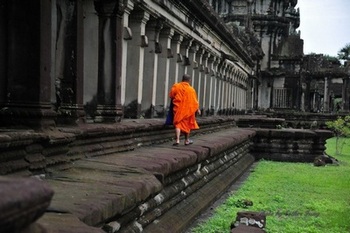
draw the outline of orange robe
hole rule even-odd
[[[200,129],[196,121],[195,114],[199,108],[199,105],[196,92],[194,88],[190,86],[190,84],[186,82],[180,82],[173,85],[168,96],[172,99],[173,103],[174,120],[173,121],[175,128],[179,128],[182,132],[186,133],[190,133],[190,130],[195,129]]]

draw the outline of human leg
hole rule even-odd
[[[193,142],[194,141],[190,140],[190,131],[189,133],[185,133],[185,140],[184,144],[187,145],[193,144]]]
[[[185,133],[184,135],[185,137],[185,144],[189,139],[189,133]]]
[[[181,131],[179,128],[175,128],[175,139],[177,141],[173,144],[175,145],[180,143],[180,139]]]

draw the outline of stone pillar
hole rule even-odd
[[[1,21],[0,26],[1,35],[0,36],[0,48],[5,49],[1,51],[0,59],[1,65],[5,64],[5,67],[0,69],[1,77],[1,85],[6,85],[1,87],[1,98],[0,125],[5,126],[15,125],[17,127],[23,125],[43,128],[55,125],[55,121],[56,114],[53,110],[51,102],[51,86],[52,52],[51,48],[52,36],[52,5],[51,1],[6,1],[2,1],[0,4],[5,4],[5,9],[1,9],[0,11],[6,12],[6,17],[0,16]]]
[[[248,74],[246,82],[247,92],[247,100],[246,102],[247,110],[253,110],[254,102],[254,80],[253,76],[249,75]]]
[[[55,86],[57,115],[57,124],[76,124],[80,122],[84,122],[84,118],[85,114],[83,110],[84,70],[84,41],[83,10],[83,4],[82,0],[71,2],[64,0],[57,0],[56,3],[60,17],[56,17],[58,21],[55,56]]]
[[[169,100],[168,96],[171,85],[172,86],[173,82],[169,83],[170,77],[170,69],[171,59],[174,60],[172,55],[171,54],[171,46],[172,38],[174,34],[174,29],[170,28],[166,28],[161,31],[160,38],[160,44],[163,49],[162,48],[162,53],[159,54],[158,78],[161,82],[157,82],[157,90],[161,90],[163,91],[157,93],[156,105],[161,105],[163,106],[164,114],[165,114],[166,107],[168,106],[168,100]]]
[[[324,79],[324,97],[323,106],[324,104],[323,108],[323,112],[329,112],[329,92],[328,87],[329,89],[328,79],[326,76]]]
[[[170,87],[175,83],[177,83],[179,80],[179,76],[180,66],[183,60],[183,58],[180,50],[181,44],[183,40],[183,36],[179,34],[174,34],[171,41],[171,49],[172,50],[168,51],[168,57],[171,58],[170,71],[169,79]]]
[[[238,96],[238,72],[236,69],[235,74],[233,78],[233,86],[234,84],[233,91],[234,91],[233,95],[234,103],[233,103],[235,111],[238,110],[239,103]]]
[[[240,75],[241,75],[239,71],[236,81],[237,79],[236,94],[237,110],[241,110],[241,90],[240,83],[241,85],[240,80]]]
[[[234,110],[234,113],[237,105],[236,92],[237,92],[236,87],[236,74],[237,72],[234,68],[232,79],[232,101],[231,105]]]
[[[148,39],[145,33],[146,24],[150,17],[149,13],[142,11],[135,11],[137,12],[132,12],[129,23],[130,24],[130,28],[133,34],[133,39],[129,43],[128,49],[126,83],[126,93],[124,110],[124,114],[125,118],[141,118],[141,105],[143,92],[142,88],[143,88],[144,61],[145,53],[145,49],[148,45]]]
[[[232,107],[233,101],[233,93],[234,95],[233,88],[233,77],[234,67],[231,67],[230,72],[229,88],[230,94],[228,102],[228,105],[232,113],[233,105]]]
[[[225,74],[226,64],[223,64],[222,68],[219,70],[221,71],[220,74],[220,103],[219,101],[220,105],[220,109],[223,114],[226,107],[224,103],[225,95],[225,85],[226,81],[225,81],[226,79]]]
[[[157,86],[158,78],[164,78],[162,77],[158,77],[158,62],[159,54],[163,51],[159,42],[159,37],[160,31],[163,26],[163,22],[159,20],[152,20],[147,22],[145,35],[148,39],[148,45],[145,49],[144,69],[143,78],[142,96],[141,107],[141,113],[143,117],[150,118],[157,115],[155,107],[156,107],[156,98],[158,90],[162,94],[162,89],[157,90]]]
[[[129,15],[129,1],[118,1],[118,8],[116,18],[116,41],[115,39],[116,47],[116,58],[115,62],[116,70],[116,84],[115,89],[116,87],[115,100],[116,113],[117,117],[116,119],[119,123],[123,116],[122,91],[122,83],[124,82],[123,77],[123,73],[122,73],[125,68],[123,58],[123,51],[125,44],[124,44],[126,40],[124,38],[125,34],[124,21],[126,15]],[[127,35],[127,39],[128,37],[130,35]]]
[[[234,68],[232,67],[230,74],[230,87],[229,87],[230,89],[229,104],[231,110],[231,114],[234,107],[233,104],[234,106],[234,84],[233,80],[234,74]]]
[[[228,97],[229,99],[229,89],[230,83],[229,85],[230,79],[230,67],[227,63],[225,67],[224,86],[224,92],[223,101],[223,105],[226,111],[224,112],[227,114],[229,110]]]
[[[230,68],[227,75],[227,91],[226,100],[226,104],[228,111],[229,115],[231,112],[231,105],[232,99],[231,101],[232,90],[231,92],[232,88],[230,87],[232,87],[231,82],[232,84],[231,73],[231,66]]]
[[[117,60],[117,43],[116,45],[117,37],[117,13],[114,9],[118,9],[119,3],[111,0],[106,1],[104,0],[96,0],[94,1],[96,12],[97,10],[99,23],[98,30],[98,41],[99,45],[98,50],[98,79],[97,108],[95,112],[94,122],[99,122],[112,123],[116,122],[117,112],[116,100],[117,74],[117,66],[115,63]]]
[[[189,51],[189,60],[191,64],[192,67],[191,74],[188,74],[192,76],[191,84],[197,91],[198,92],[196,85],[198,83],[199,75],[199,63],[197,59],[197,54],[200,48],[198,44],[194,43],[193,43]]]
[[[6,52],[8,47],[7,40],[7,21],[6,14],[5,14],[8,10],[7,5],[7,1],[0,1],[0,51],[4,52],[0,52],[0,108],[1,110],[2,106],[6,104],[6,95],[7,91],[6,87],[6,83],[7,75],[6,77],[7,69],[7,52]]]
[[[203,70],[204,72],[203,65],[203,57],[205,52],[206,51],[202,48],[201,47],[197,54],[198,69],[197,72],[198,75],[196,79],[192,81],[192,84],[197,91],[197,95],[200,106],[201,109],[202,107],[203,99],[202,95],[203,89],[203,84],[202,86],[203,80]]]
[[[223,107],[221,108],[225,109],[225,113],[227,113],[228,105],[227,107],[228,90],[228,79],[229,81],[228,72],[228,67],[226,63],[224,70],[223,71],[223,87],[222,98],[222,102],[221,102]]]
[[[121,43],[122,49],[121,68],[121,80],[120,85],[121,83],[120,96],[120,103],[121,107],[125,106],[126,90],[126,79],[127,71],[128,51],[129,41],[132,40],[133,36],[131,29],[129,26],[129,16],[131,11],[134,7],[134,5],[131,1],[127,1],[124,10],[122,18],[123,36]]]
[[[208,111],[209,107],[209,98],[210,88],[209,75],[209,65],[210,53],[206,52],[203,61],[203,99],[202,108],[206,111]]]
[[[254,110],[258,110],[259,96],[259,87],[261,84],[260,85],[260,80],[258,79],[255,80],[254,93]]]
[[[208,89],[207,94],[207,98],[208,114],[206,115],[210,115],[214,114],[213,109],[214,109],[214,105],[215,87],[215,75],[214,66],[216,57],[212,56],[210,56],[208,60],[208,76],[207,74],[208,80],[208,85],[207,89]]]
[[[188,70],[188,66],[190,65],[189,55],[189,51],[191,47],[193,40],[192,40],[188,38],[186,40],[185,38],[181,44],[181,48],[182,62],[183,67],[182,68],[182,72],[179,73],[180,82],[183,74],[187,74]]]
[[[246,112],[247,108],[248,104],[247,104],[249,100],[248,101],[247,95],[248,97],[248,86],[249,88],[247,81],[248,78],[245,75],[243,82],[243,110],[245,110]]]
[[[225,70],[226,66],[224,63],[220,70],[219,87],[220,91],[219,100],[219,104],[221,112],[223,115],[225,108],[224,102],[225,92]]]
[[[213,94],[212,100],[212,104],[214,111],[214,115],[216,115],[218,110],[218,75],[218,64],[219,58],[217,58],[214,62],[213,60],[212,75],[213,85],[213,89],[212,96]]]
[[[231,109],[231,82],[230,71],[228,71],[226,78],[226,87],[225,104],[226,108],[229,113]]]

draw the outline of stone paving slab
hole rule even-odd
[[[136,167],[141,168],[153,174],[160,174],[163,176],[173,173],[186,167],[195,164],[197,160],[197,155],[189,148],[183,148],[186,150],[179,151],[178,148],[173,147],[169,146],[157,146],[146,148],[139,150],[127,153],[122,154],[117,156],[107,156],[99,157],[98,160],[106,162],[112,164],[117,164],[125,166]]]
[[[136,169],[128,169],[119,165],[116,165],[99,162],[97,163],[91,160],[86,161],[82,160],[77,162],[75,167],[53,175],[47,181],[50,186],[55,190],[55,194],[48,210],[59,212],[75,214],[81,220],[90,225],[98,225],[103,221],[117,214],[121,214],[125,210],[144,200],[154,193],[161,190],[161,185],[154,175],[147,172]]]
[[[22,233],[104,233],[106,232],[97,227],[92,227],[87,225],[82,222],[75,216],[71,214],[63,214],[47,213],[35,223]]]

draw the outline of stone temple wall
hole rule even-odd
[[[174,83],[181,81],[183,74],[188,73],[192,78],[192,86],[196,89],[201,109],[204,115],[231,114],[245,111],[252,108],[251,97],[247,95],[251,82],[251,75],[254,68],[254,62],[240,38],[230,32],[219,16],[211,9],[206,0],[196,1],[177,1],[173,0],[159,1],[148,0],[106,1],[99,0],[77,1],[68,1],[56,0],[48,2],[33,1],[27,2],[6,0],[0,2],[0,47],[2,52],[0,56],[0,127],[9,128],[48,128],[57,126],[86,124],[113,123],[128,119],[138,119],[165,118],[169,103],[168,92]]]

